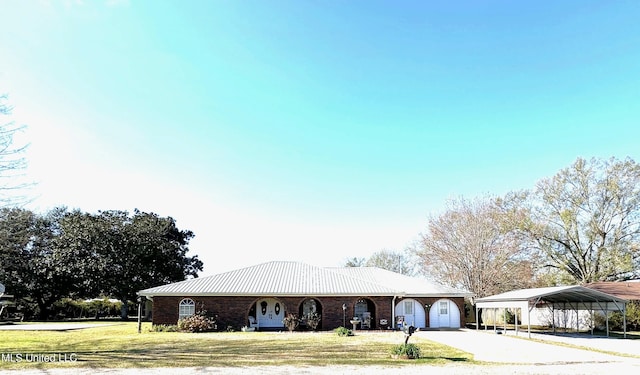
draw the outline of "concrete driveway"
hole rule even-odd
[[[513,332],[508,332],[507,335],[497,334],[493,331],[460,329],[462,330],[430,331],[422,331],[415,333],[420,337],[454,347],[473,354],[475,360],[497,363],[522,364],[556,364],[579,363],[611,363],[622,362],[636,366],[640,369],[640,358],[629,358],[628,356],[608,354],[587,350],[566,347],[547,343],[543,343],[526,339],[526,333],[521,332],[517,338]],[[531,338],[540,338],[551,341],[563,341],[575,345],[585,346],[597,350],[602,350],[620,353],[634,354],[640,357],[640,340],[628,340],[610,338],[576,339],[569,337],[556,336],[552,338],[542,337],[548,335],[536,335]]]

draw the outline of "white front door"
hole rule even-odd
[[[438,311],[439,327],[451,327],[450,320],[449,305],[449,301],[439,301],[437,307]]]
[[[419,328],[426,328],[426,318],[425,311],[422,305],[417,300],[411,299],[406,299],[400,302],[395,306],[396,315],[400,315],[404,317],[404,322],[409,325]]]
[[[258,323],[259,328],[271,328],[284,327],[283,323],[284,313],[284,306],[280,302],[275,299],[271,298],[267,298],[258,301],[256,305],[256,312]]]
[[[430,328],[460,328],[460,312],[456,304],[452,300],[446,299],[440,299],[432,305],[429,313],[430,325],[429,323]]]

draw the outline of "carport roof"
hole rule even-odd
[[[518,307],[523,308],[522,304],[526,302],[528,313],[541,302],[553,308],[576,310],[590,310],[597,309],[605,311],[617,311],[624,312],[627,300],[612,295],[582,286],[576,285],[574,286],[562,286],[541,288],[525,289],[516,290],[483,298],[476,300],[476,321],[479,321],[478,310],[486,308],[507,308]],[[531,334],[531,321],[529,317],[528,324],[529,338]],[[626,338],[626,321],[624,321],[624,330]],[[609,328],[607,323],[607,337],[609,334]]]
[[[573,286],[563,286],[539,288],[525,289],[516,290],[478,299],[476,300],[479,306],[493,302],[527,301],[536,300],[552,303],[569,302],[615,302],[626,303],[627,300],[602,292],[582,286],[577,285]]]

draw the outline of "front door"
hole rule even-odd
[[[404,322],[408,325],[413,326],[417,328],[426,328],[426,317],[424,309],[421,303],[414,299],[405,299],[397,304],[395,308],[396,315],[403,316]]]
[[[284,327],[283,323],[284,313],[284,307],[282,303],[273,298],[267,298],[258,301],[256,305],[256,312],[259,328],[273,328]]]
[[[430,328],[460,328],[460,311],[455,302],[448,299],[440,299],[434,303],[431,307],[429,315],[430,324]]]
[[[437,307],[438,309],[439,327],[451,327],[450,320],[449,301],[444,301],[440,300]]]

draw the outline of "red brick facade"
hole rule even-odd
[[[178,319],[179,303],[184,298],[192,298],[196,303],[196,310],[206,310],[209,314],[218,316],[218,330],[224,330],[228,327],[238,330],[242,327],[248,325],[248,319],[251,307],[264,296],[241,297],[186,296],[182,297],[166,296],[155,296],[153,300],[152,320],[153,324],[176,324]],[[349,321],[354,314],[354,306],[358,300],[365,299],[372,308],[372,329],[380,329],[379,323],[381,319],[386,319],[391,328],[394,320],[392,313],[393,298],[388,296],[368,297],[313,297],[302,296],[298,297],[273,297],[282,303],[285,311],[298,315],[302,304],[305,299],[312,298],[319,302],[322,319],[320,327],[324,330],[330,330],[344,325],[342,320],[346,318],[346,325],[350,326]],[[456,303],[460,312],[460,326],[464,327],[465,321],[464,299],[460,297],[447,298]],[[431,306],[442,297],[420,298],[411,297],[422,304]],[[429,313],[426,312],[426,326],[429,327]],[[343,304],[347,305],[347,310],[343,313]],[[395,303],[401,302],[402,298],[396,298]]]

